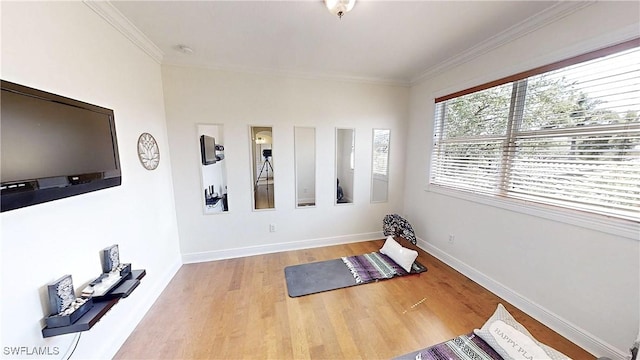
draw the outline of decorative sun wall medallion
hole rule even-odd
[[[142,133],[138,139],[138,156],[141,163],[144,168],[148,170],[153,170],[157,168],[159,164],[160,159],[160,155],[158,146],[156,141],[152,135],[148,133]]]

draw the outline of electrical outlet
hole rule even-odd
[[[449,234],[448,242],[449,244],[453,244],[455,240],[455,235],[453,234]]]
[[[269,231],[272,232],[276,232],[276,224],[270,224],[269,227]]]

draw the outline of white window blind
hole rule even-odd
[[[430,184],[492,196],[520,199],[597,213],[640,222],[640,49],[635,41],[635,47],[587,61],[576,63],[553,70],[527,76],[495,86],[436,101],[434,143],[431,166]]]
[[[373,150],[372,169],[372,173],[376,176],[386,178],[388,175],[389,144],[389,130],[385,131],[374,131],[373,140]]]

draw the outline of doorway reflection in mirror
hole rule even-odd
[[[203,202],[205,214],[214,214],[228,211],[228,199],[227,184],[226,163],[224,151],[224,140],[223,136],[222,125],[198,125],[198,133],[200,148],[200,156]]]
[[[254,209],[273,209],[275,206],[274,202],[275,198],[274,189],[274,176],[272,127],[251,127],[252,165],[252,170]]]

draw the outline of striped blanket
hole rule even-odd
[[[484,341],[473,333],[462,335],[448,341],[411,353],[393,359],[395,360],[485,360],[502,360],[502,357],[498,354]]]
[[[352,273],[357,284],[361,284],[384,279],[388,279],[397,276],[403,276],[408,274],[403,268],[386,255],[378,252],[373,252],[368,254],[344,257],[341,258],[342,260]]]

